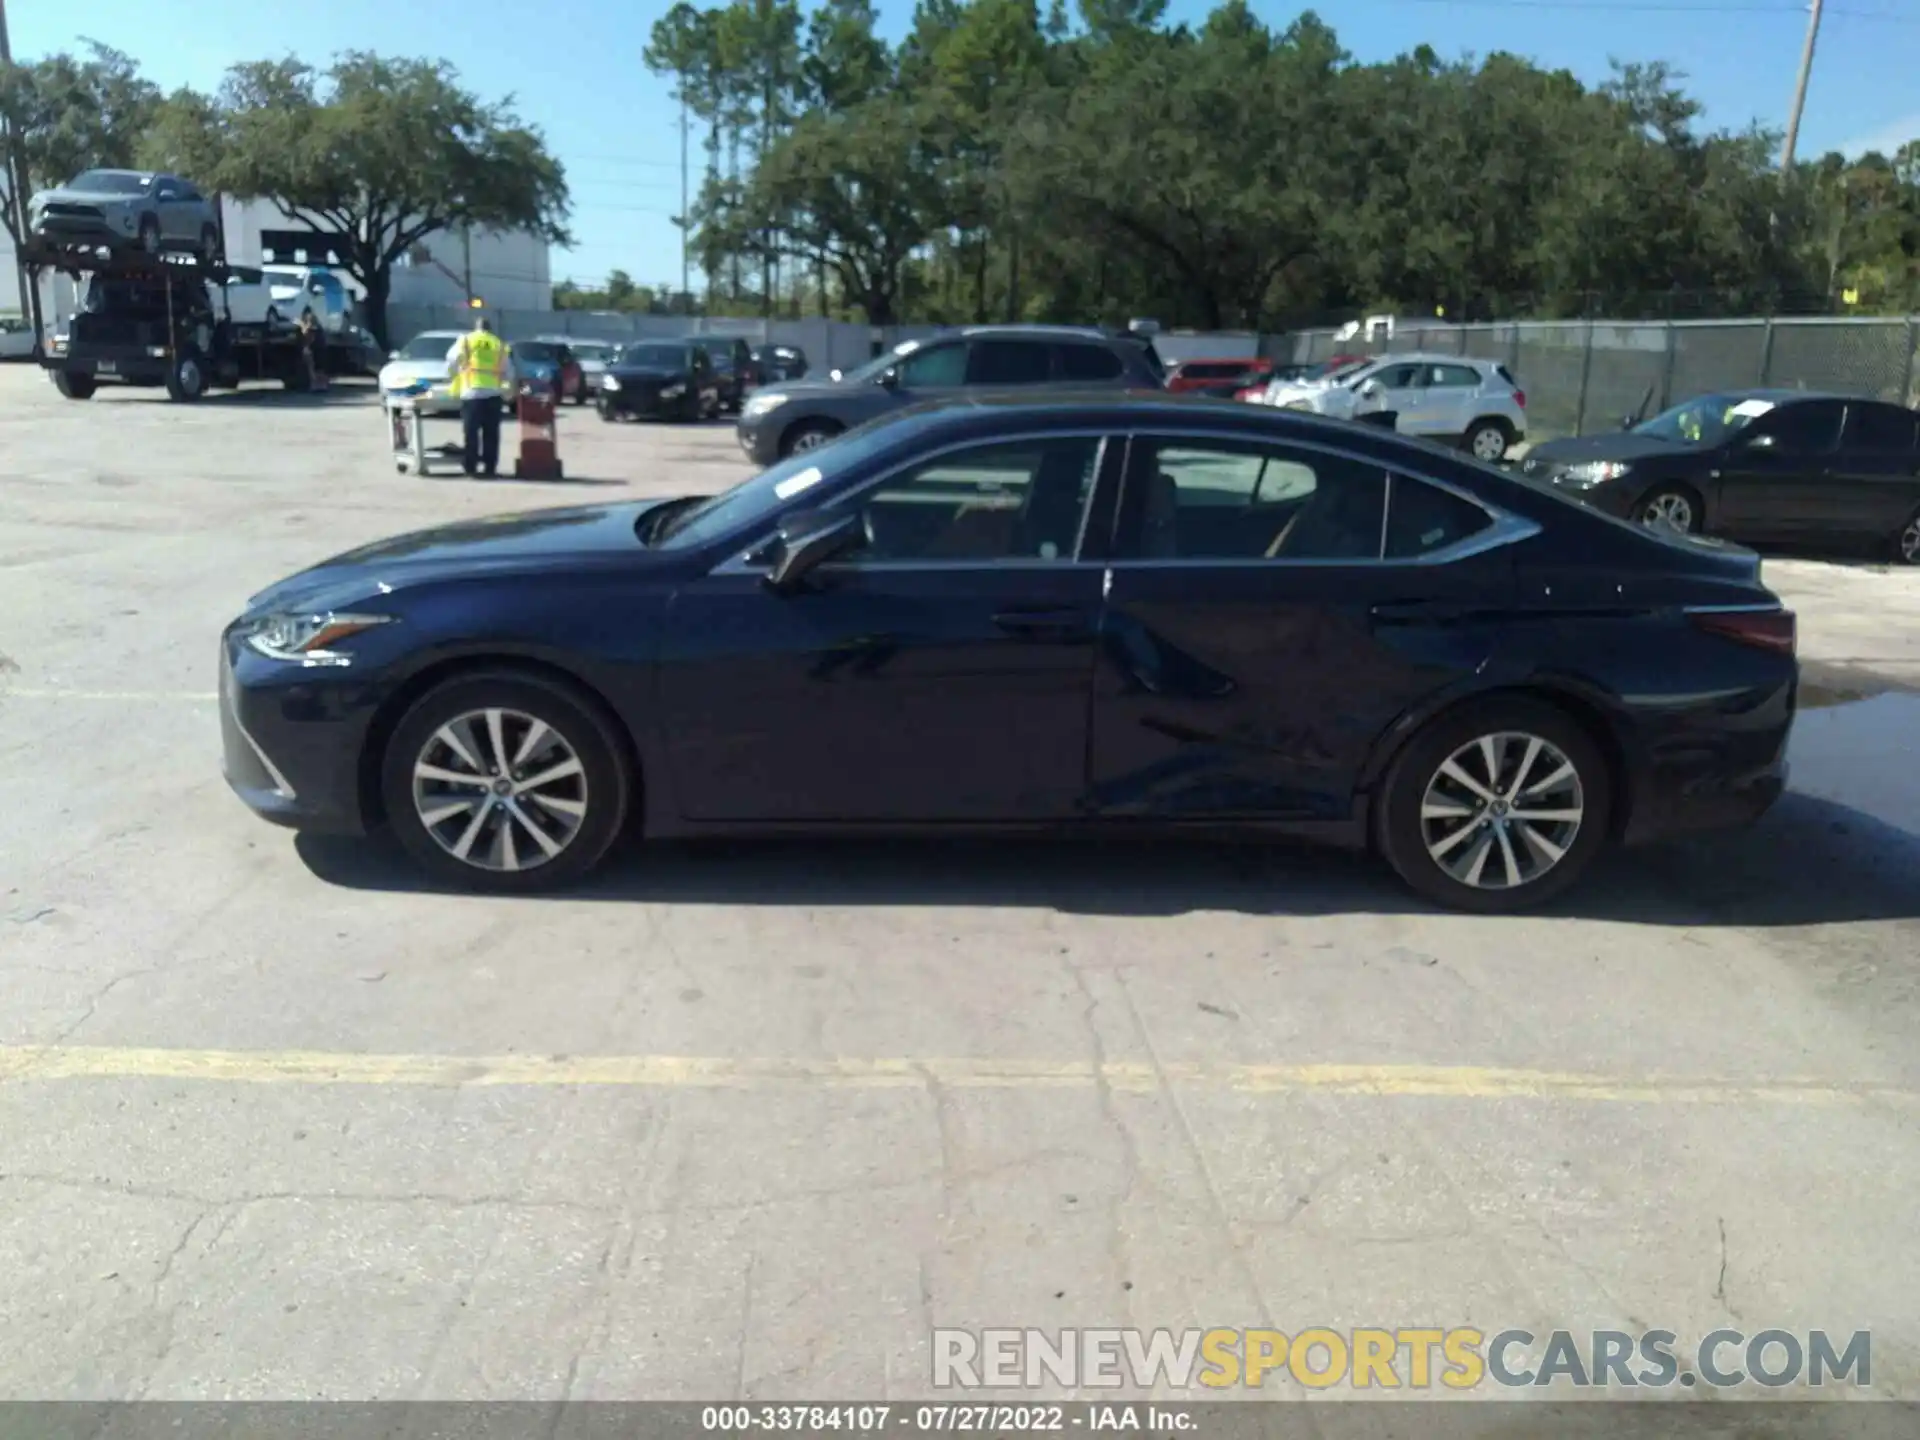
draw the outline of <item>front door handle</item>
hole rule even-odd
[[[992,623],[1002,631],[1021,638],[1036,639],[1068,639],[1085,637],[1089,632],[1086,615],[1082,610],[1070,608],[1052,608],[1001,612],[992,616]]]

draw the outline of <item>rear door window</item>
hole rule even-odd
[[[1413,559],[1451,546],[1488,527],[1493,521],[1483,508],[1440,488],[1396,474],[1391,481],[1388,497],[1384,555],[1386,559]]]
[[[970,346],[965,381],[971,385],[1024,385],[1045,383],[1050,377],[1050,362],[1047,345],[1024,340],[987,339],[973,341]]]
[[[1445,389],[1468,389],[1477,388],[1481,382],[1480,373],[1470,367],[1440,364],[1430,367],[1427,382],[1428,388]]]
[[[1124,368],[1118,355],[1106,348],[1094,345],[1069,344],[1058,347],[1056,354],[1060,379],[1072,382],[1101,382],[1120,378]]]
[[[1892,405],[1861,403],[1848,406],[1844,446],[1848,451],[1879,455],[1911,455],[1916,447],[1916,419],[1914,412]]]

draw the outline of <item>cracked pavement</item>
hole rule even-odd
[[[930,1393],[931,1326],[1405,1326],[1872,1329],[1875,1394],[1920,1398],[1911,1198],[1919,1190],[1920,814],[1911,689],[1920,683],[1920,576],[1807,560],[1768,561],[1767,575],[1802,611],[1805,649],[1841,702],[1803,716],[1793,795],[1753,833],[1614,859],[1550,914],[1502,922],[1429,912],[1367,862],[1288,847],[728,844],[629,853],[606,880],[572,897],[504,902],[418,892],[380,851],[301,843],[249,816],[220,781],[213,690],[216,631],[252,591],[293,568],[402,528],[518,507],[719,486],[745,473],[729,432],[561,421],[564,487],[397,477],[367,397],[250,395],[179,409],[140,393],[67,404],[27,367],[0,367],[0,768],[0,1274],[0,1398],[906,1398]],[[546,1059],[581,1066],[579,1083],[466,1083],[392,1073],[231,1072],[233,1053]],[[1332,1081],[1337,1066],[1433,1067],[1453,1085]],[[1498,1089],[1505,1070],[1620,1079],[1537,1094]],[[22,1046],[80,1047],[56,1074],[8,1064]],[[592,1073],[592,1057],[699,1057],[625,1076]],[[103,1060],[132,1048],[187,1056],[173,1071]],[[1671,1080],[1692,1075],[1744,1088],[1708,1103]],[[1833,1089],[1820,1104],[1766,1089],[1783,1080]],[[1287,1066],[1285,1084],[1219,1081]]]

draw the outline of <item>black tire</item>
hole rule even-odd
[[[199,239],[199,254],[205,263],[212,264],[219,261],[221,248],[218,231],[211,223],[202,227]]]
[[[140,250],[150,255],[158,255],[161,250],[161,232],[158,217],[151,214],[141,216],[138,226],[137,241]]]
[[[208,378],[207,362],[197,350],[190,347],[177,351],[165,379],[165,387],[170,400],[181,403],[191,403],[199,400],[205,394]]]
[[[1613,779],[1601,750],[1581,725],[1557,707],[1516,694],[1472,702],[1436,717],[1403,748],[1385,774],[1375,815],[1375,842],[1381,854],[1410,889],[1447,907],[1479,914],[1511,913],[1543,904],[1575,883],[1607,842],[1614,808]],[[1495,748],[1507,785],[1483,787],[1502,798],[1500,816],[1515,793],[1515,775],[1532,739],[1544,742],[1527,774],[1522,797],[1559,768],[1546,749],[1556,750],[1573,771],[1573,782],[1530,797],[1533,815],[1579,815],[1571,832],[1564,821],[1502,822],[1484,811],[1468,791],[1441,777],[1442,766],[1471,746],[1474,753],[1459,764],[1476,782],[1486,779],[1478,739],[1493,736],[1516,737]],[[1468,797],[1457,822],[1452,815],[1423,818],[1432,788],[1437,807],[1455,808],[1451,796]],[[1457,833],[1462,838],[1452,846],[1467,874],[1454,876],[1429,846],[1445,852]],[[1487,857],[1480,883],[1471,883],[1473,858],[1484,848]],[[1527,841],[1528,830],[1561,853],[1556,860]],[[1519,869],[1536,869],[1510,884]]]
[[[1698,492],[1685,484],[1665,484],[1657,487],[1642,497],[1635,505],[1632,516],[1636,522],[1648,528],[1656,528],[1663,523],[1685,534],[1700,534],[1703,521],[1703,504]]]
[[[1891,546],[1892,558],[1895,563],[1907,566],[1920,566],[1920,510],[1916,510],[1906,521],[1894,538]]]
[[[74,400],[87,400],[93,398],[98,387],[98,382],[92,375],[57,370],[52,372],[55,386],[59,393],[66,398]]]
[[[603,422],[614,423],[619,417],[617,412],[612,405],[602,400],[597,407],[599,415]]]
[[[436,878],[459,887],[495,893],[525,893],[563,886],[587,874],[604,856],[624,830],[633,782],[614,720],[590,697],[563,682],[516,670],[504,669],[459,676],[435,687],[413,705],[394,730],[380,759],[381,793],[388,824],[414,861]],[[552,857],[521,869],[488,868],[457,857],[427,826],[416,803],[413,768],[423,755],[446,755],[436,734],[464,715],[490,710],[508,711],[541,722],[580,762],[577,788],[564,776],[555,799],[585,805],[576,828]],[[485,845],[495,863],[504,862],[504,849],[496,849],[499,828],[513,818],[505,811],[484,813],[471,843],[473,853]],[[441,823],[441,833],[456,847],[472,820],[457,813]],[[502,722],[506,749],[511,752],[527,727],[508,718]],[[490,760],[484,726],[470,734],[476,760]],[[542,849],[518,821],[512,831],[531,856]],[[557,812],[529,805],[526,810],[557,826],[565,824]],[[465,787],[442,790],[451,804],[466,793]],[[460,826],[460,835],[448,834],[449,826]],[[549,751],[535,758],[549,758],[561,752]]]
[[[841,434],[844,427],[827,420],[805,420],[797,423],[783,434],[780,443],[780,455],[785,458],[805,449],[827,442]]]
[[[1504,457],[1513,440],[1513,429],[1505,420],[1498,417],[1482,417],[1475,420],[1462,436],[1462,448],[1485,463],[1496,464]]]

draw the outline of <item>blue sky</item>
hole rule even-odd
[[[408,5],[342,0],[297,7],[246,0],[15,0],[7,9],[14,54],[25,59],[95,38],[132,54],[161,85],[213,86],[229,63],[290,53],[318,63],[349,47],[430,54],[451,60],[471,87],[490,97],[512,93],[567,167],[575,201],[575,249],[554,255],[553,274],[592,283],[619,267],[643,283],[678,283],[681,240],[670,219],[679,206],[677,111],[666,84],[640,62],[651,26],[671,0],[538,0],[436,0]],[[1605,77],[1609,60],[1665,60],[1682,69],[1713,124],[1784,123],[1805,29],[1805,11],[1789,0],[1345,0],[1320,7],[1350,51],[1363,61],[1385,58],[1425,42],[1447,57],[1506,49],[1594,81]],[[1920,134],[1920,0],[1835,0],[1827,5],[1802,134],[1801,153],[1894,146]],[[913,0],[879,0],[889,39],[905,32]],[[1254,1],[1268,23],[1281,26],[1299,7]],[[1175,18],[1204,14],[1203,2],[1173,0]]]

